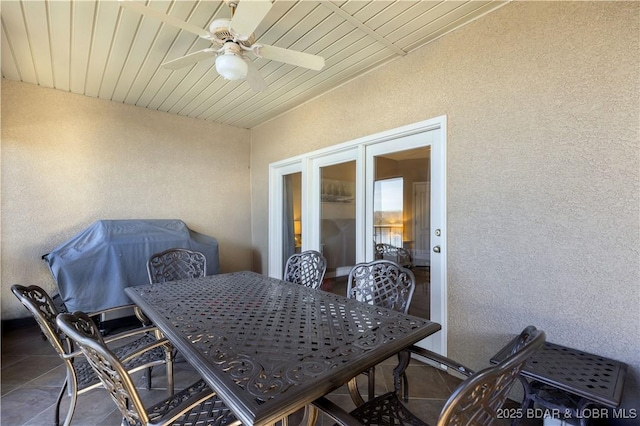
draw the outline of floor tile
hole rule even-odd
[[[53,424],[56,398],[66,375],[64,364],[47,341],[43,339],[35,325],[22,330],[5,332],[2,337],[2,355],[1,384],[2,394],[0,400],[1,414],[0,421],[1,425],[20,426],[47,426]],[[434,425],[445,401],[461,380],[435,368],[413,361],[407,371],[410,400],[407,405],[423,419]],[[96,389],[79,395],[72,426],[110,426],[120,424],[121,416],[111,398],[104,389]],[[137,372],[132,375],[144,404],[156,403],[168,396],[165,365],[152,368],[152,389],[146,390],[146,370]],[[179,391],[201,378],[179,353],[174,365],[175,390]],[[398,361],[395,356],[384,361],[376,367],[375,386],[377,395],[393,389],[392,371]],[[326,397],[347,411],[355,408],[345,384]],[[357,378],[359,390],[366,398],[368,377],[361,373]],[[318,420],[318,426],[329,426],[336,422],[321,414]],[[69,406],[69,396],[64,396],[61,405],[61,419],[65,416]],[[289,424],[298,424],[304,413],[299,412],[289,418]],[[541,426],[541,422],[528,422],[522,426]],[[507,426],[507,422],[495,422],[499,426]]]
[[[0,406],[0,424],[17,426],[25,424],[38,416],[49,408],[54,405],[58,394],[58,390],[51,388],[32,388],[25,386],[21,386],[2,396]],[[53,410],[51,417],[39,424],[53,424]]]
[[[21,362],[5,367],[4,364],[1,370],[3,384],[25,384],[46,374],[53,369],[62,365],[62,360],[57,356],[24,356]]]

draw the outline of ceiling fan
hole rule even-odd
[[[216,56],[215,67],[217,72],[224,78],[230,80],[246,80],[252,88],[257,91],[267,90],[267,85],[253,61],[247,57],[245,53],[250,52],[257,57],[281,62],[318,71],[324,67],[324,58],[310,54],[258,43],[257,44],[253,32],[271,9],[272,5],[271,0],[224,0],[231,10],[231,19],[215,19],[206,30],[135,1],[129,0],[119,0],[122,6],[147,16],[152,17],[208,40],[212,42],[212,47],[191,53],[179,58],[163,63],[162,66],[169,69],[178,69],[208,58]]]

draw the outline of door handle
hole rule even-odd
[[[442,252],[441,251],[441,247],[438,245],[433,247],[433,252],[438,253]]]

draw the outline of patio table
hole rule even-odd
[[[316,399],[336,389],[353,377],[424,338],[440,330],[440,324],[332,294],[246,271],[128,288],[126,293],[156,325],[229,407],[243,424],[252,425],[271,424],[304,407]]]
[[[536,403],[545,408],[544,414],[563,419],[579,419],[580,425],[585,426],[591,418],[605,418],[610,414],[601,411],[600,406],[615,408],[619,406],[621,402],[627,368],[625,363],[546,341],[543,348],[530,358],[521,372],[520,379],[524,387],[524,395],[521,409],[512,411],[512,425],[517,425],[522,418],[537,417],[535,410],[533,416],[529,415]],[[511,341],[489,361],[496,365],[509,355],[515,341]]]

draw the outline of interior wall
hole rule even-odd
[[[29,316],[10,291],[11,284],[35,284],[53,292],[55,285],[42,256],[95,221],[101,219],[182,219],[192,230],[218,238],[221,272],[251,269],[250,202],[249,187],[250,131],[122,104],[90,98],[3,79],[2,83],[1,232],[1,274],[2,320]]]
[[[420,182],[426,182],[430,181],[430,149],[425,149],[428,158],[420,159],[405,160],[400,162],[399,169],[403,171],[402,176],[404,180],[404,190],[403,194],[404,202],[404,210],[403,214],[404,218],[404,241],[411,241],[406,248],[410,248],[415,244],[414,239],[414,184]]]
[[[481,368],[510,337],[531,323],[546,331],[548,340],[624,361],[630,365],[625,405],[638,404],[640,313],[640,202],[639,198],[640,166],[638,152],[640,105],[639,2],[514,2],[404,57],[398,59],[252,130],[253,243],[257,254],[255,268],[267,272],[268,228],[268,164],[367,135],[447,114],[448,288],[449,355],[473,368]]]

